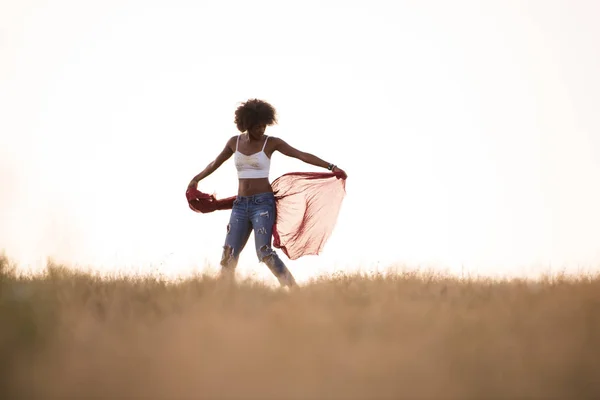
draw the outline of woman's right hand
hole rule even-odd
[[[194,178],[195,179],[192,179],[188,185],[188,190],[191,189],[197,190],[197,186],[199,181],[198,180]]]

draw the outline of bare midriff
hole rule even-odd
[[[250,196],[261,193],[269,192],[273,191],[270,183],[268,178],[254,178],[252,179],[239,179],[238,196]]]

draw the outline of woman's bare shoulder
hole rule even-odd
[[[236,147],[236,143],[238,138],[238,135],[234,135],[229,138],[226,143],[226,147],[230,148],[233,151],[235,151]]]
[[[268,141],[272,143],[270,144],[274,144],[276,145],[282,143],[282,139],[276,136],[270,136],[269,134],[268,139]]]

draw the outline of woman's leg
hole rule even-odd
[[[239,259],[240,254],[247,242],[250,234],[252,230],[252,226],[249,217],[247,204],[242,201],[236,200],[232,209],[230,219],[227,228],[227,233],[220,262],[222,275],[233,276]]]
[[[254,230],[256,253],[260,262],[264,262],[279,281],[282,286],[294,286],[296,283],[294,278],[281,259],[272,247],[272,234],[276,216],[275,200],[273,194],[263,194],[255,197],[250,214],[252,226]]]

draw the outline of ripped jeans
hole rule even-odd
[[[295,286],[295,280],[283,262],[271,246],[273,227],[276,220],[275,194],[268,192],[248,196],[238,196],[234,201],[229,222],[227,226],[227,233],[221,261],[222,273],[233,273],[237,265],[240,254],[247,242],[252,231],[254,232],[256,254],[260,262],[264,262],[279,281],[282,286]]]

